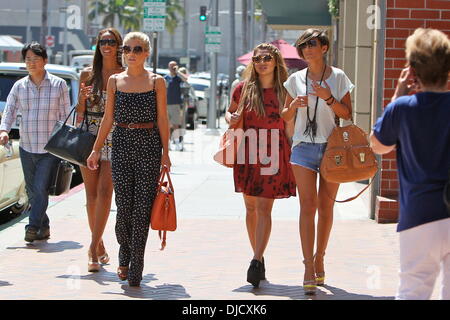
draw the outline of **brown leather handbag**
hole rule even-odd
[[[163,234],[161,246],[160,250],[164,250],[166,243],[166,231],[175,231],[177,227],[176,210],[173,186],[169,174],[168,168],[164,166],[161,171],[156,197],[153,203],[151,214],[151,228],[158,231],[161,240],[161,234]],[[165,181],[165,177],[167,177],[167,181]]]
[[[328,143],[321,162],[320,171],[323,178],[329,182],[340,183],[359,181],[373,178],[378,169],[377,161],[368,141],[367,134],[360,128],[354,124],[346,126],[334,128],[328,139]],[[337,202],[346,202],[355,199],[371,185],[369,184],[356,196],[343,201],[334,200]]]
[[[226,167],[231,168],[237,163],[237,156],[238,152],[242,139],[244,135],[244,117],[243,113],[244,107],[244,103],[241,102],[237,111],[238,114],[240,114],[240,118],[238,122],[234,126],[230,125],[229,127],[222,136],[220,140],[219,147],[218,151],[214,154],[213,159],[220,164]]]

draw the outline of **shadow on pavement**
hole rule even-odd
[[[175,284],[170,284],[158,285],[154,287],[151,287],[141,283],[141,287],[130,287],[127,285],[123,285],[122,288],[124,291],[124,293],[106,293],[104,294],[125,295],[132,298],[163,300],[175,300],[180,299],[191,298],[191,296],[187,294],[185,289],[183,286]]]
[[[12,284],[8,282],[4,281],[0,281],[0,287],[7,286],[12,286]]]
[[[342,289],[326,285],[318,288],[315,296],[304,295],[303,286],[290,286],[273,284],[267,281],[262,281],[259,288],[255,288],[251,285],[247,285],[234,290],[232,292],[245,292],[252,293],[257,296],[267,296],[286,297],[292,299],[302,300],[306,299],[313,300],[393,300],[395,297],[379,297],[368,295],[350,293]],[[323,289],[330,291],[326,293]]]
[[[46,241],[35,241],[32,243],[28,243],[24,246],[20,247],[6,247],[10,250],[23,249],[30,249],[37,250],[41,253],[53,253],[62,252],[66,250],[75,250],[83,248],[83,245],[77,242],[71,241],[62,241],[55,243],[50,243]]]
[[[121,287],[123,289],[123,293],[117,292],[102,292],[102,294],[107,295],[127,296],[131,298],[142,299],[169,300],[181,299],[186,298],[190,298],[191,296],[187,294],[185,289],[183,286],[175,284],[166,284],[153,287],[145,285],[153,281],[158,280],[155,276],[155,274],[148,274],[143,277],[140,287],[130,287],[127,281],[121,281],[114,272],[108,272],[102,268],[102,270],[96,273],[91,273],[82,276],[76,275],[63,275],[56,277],[61,279],[82,280],[95,281],[98,285],[106,286],[110,283],[124,283]]]

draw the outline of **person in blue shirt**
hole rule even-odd
[[[430,299],[439,271],[443,272],[441,299],[450,299],[450,218],[443,200],[443,192],[450,167],[450,92],[447,87],[450,64],[450,40],[442,31],[418,28],[406,41],[406,55],[408,66],[402,71],[392,100],[376,123],[371,136],[371,145],[375,153],[384,154],[396,150],[400,191],[400,213],[398,226],[400,246],[400,282],[396,299]],[[409,95],[413,89],[419,92]]]
[[[180,72],[176,61],[171,61],[168,65],[169,72],[164,78],[166,82],[167,90],[167,107],[169,116],[171,139],[177,151],[183,151],[182,143],[183,137],[180,133],[184,119],[183,118],[184,112],[182,112],[183,105],[183,101],[182,97],[181,88],[182,83],[187,81],[187,76]]]

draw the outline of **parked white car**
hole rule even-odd
[[[6,104],[7,97],[14,83],[28,74],[24,63],[2,63],[0,65],[0,119]],[[73,68],[65,66],[50,64],[46,64],[45,69],[52,74],[64,79],[66,81],[69,91],[70,100],[72,106],[76,104],[77,100],[79,85],[79,75]],[[18,112],[16,122],[12,127],[12,132],[13,138],[18,138],[18,132],[21,115]]]
[[[28,207],[28,200],[25,188],[25,184],[19,153],[19,141],[11,138],[10,143],[10,147],[0,146],[0,211],[9,208],[16,214],[21,213]]]
[[[90,66],[93,64],[93,60],[94,56],[92,55],[79,55],[81,56],[76,56],[72,58],[71,67],[73,68],[79,73],[85,68]]]

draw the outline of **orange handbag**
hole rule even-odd
[[[335,127],[328,139],[327,146],[322,159],[320,167],[320,173],[325,180],[330,182],[339,183],[351,182],[365,180],[373,178],[378,169],[377,161],[375,155],[370,147],[366,133],[360,128],[353,124],[343,127]],[[337,202],[347,202],[355,199],[371,185],[369,184],[356,196],[342,201],[334,200]]]
[[[161,233],[163,234],[161,246],[160,250],[164,250],[166,243],[166,231],[175,231],[177,227],[176,210],[173,186],[169,174],[168,168],[164,166],[161,171],[156,197],[153,203],[151,214],[151,228],[154,230],[158,230],[160,239],[161,239]],[[168,181],[164,181],[166,176]]]

